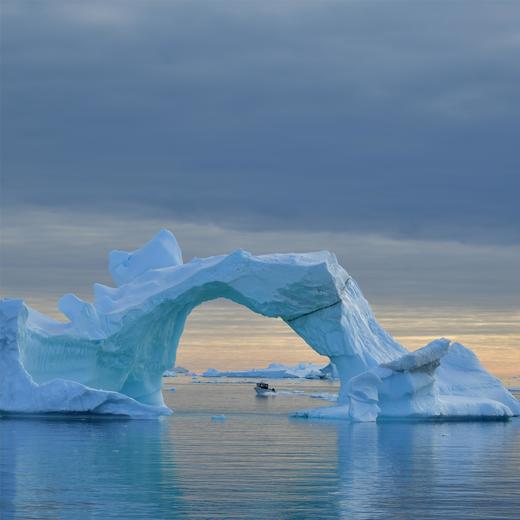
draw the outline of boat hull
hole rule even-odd
[[[276,392],[270,389],[267,389],[255,388],[255,393],[256,391],[257,396],[266,397],[274,395],[276,395]]]

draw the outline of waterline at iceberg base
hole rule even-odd
[[[114,251],[110,254],[109,268],[116,287],[94,284],[94,302],[90,304],[69,293],[60,300],[59,308],[70,321],[62,323],[42,315],[19,300],[1,300],[0,305],[0,413],[88,413],[149,417],[172,413],[164,404],[161,389],[163,372],[175,364],[176,352],[188,314],[202,302],[224,297],[267,317],[280,317],[319,354],[328,356],[338,371],[341,385],[336,406],[300,411],[297,415],[313,418],[340,418],[352,421],[372,421],[390,419],[503,419],[520,414],[520,403],[492,376],[482,367],[474,354],[463,346],[445,339],[439,339],[413,353],[407,351],[380,326],[355,281],[338,263],[334,255],[326,251],[302,254],[277,254],[254,256],[240,249],[230,254],[183,262],[180,248],[172,232],[163,229],[149,243],[134,252]]]

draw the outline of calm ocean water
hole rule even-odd
[[[251,384],[192,384],[186,377],[167,380],[178,391],[165,393],[168,402],[176,411],[174,416],[157,421],[81,418],[4,418],[0,420],[0,519],[142,519],[197,518],[300,519],[311,518],[380,519],[384,518],[415,519],[446,518],[519,519],[520,506],[520,420],[496,423],[412,423],[356,424],[290,419],[288,411],[327,403],[293,394],[269,398],[255,398]],[[336,389],[323,382],[286,383],[279,385],[288,391],[330,392]],[[226,420],[211,420],[216,414],[225,414]]]

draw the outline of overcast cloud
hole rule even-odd
[[[182,235],[187,253],[202,255],[241,245],[255,251],[331,248],[378,298],[397,292],[403,297],[448,299],[469,305],[483,299],[517,305],[520,234],[520,131],[520,4],[513,2],[334,1],[314,2],[168,2],[156,1],[22,2],[2,1],[1,187],[3,248],[2,281],[3,291],[32,287],[34,291],[67,286],[75,280],[83,289],[86,276],[104,272],[105,247],[136,247],[160,226],[169,226]]]

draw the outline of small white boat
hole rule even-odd
[[[257,396],[261,396],[264,397],[272,395],[276,395],[276,391],[274,387],[269,387],[268,383],[262,382],[261,382],[256,384],[255,389]]]

